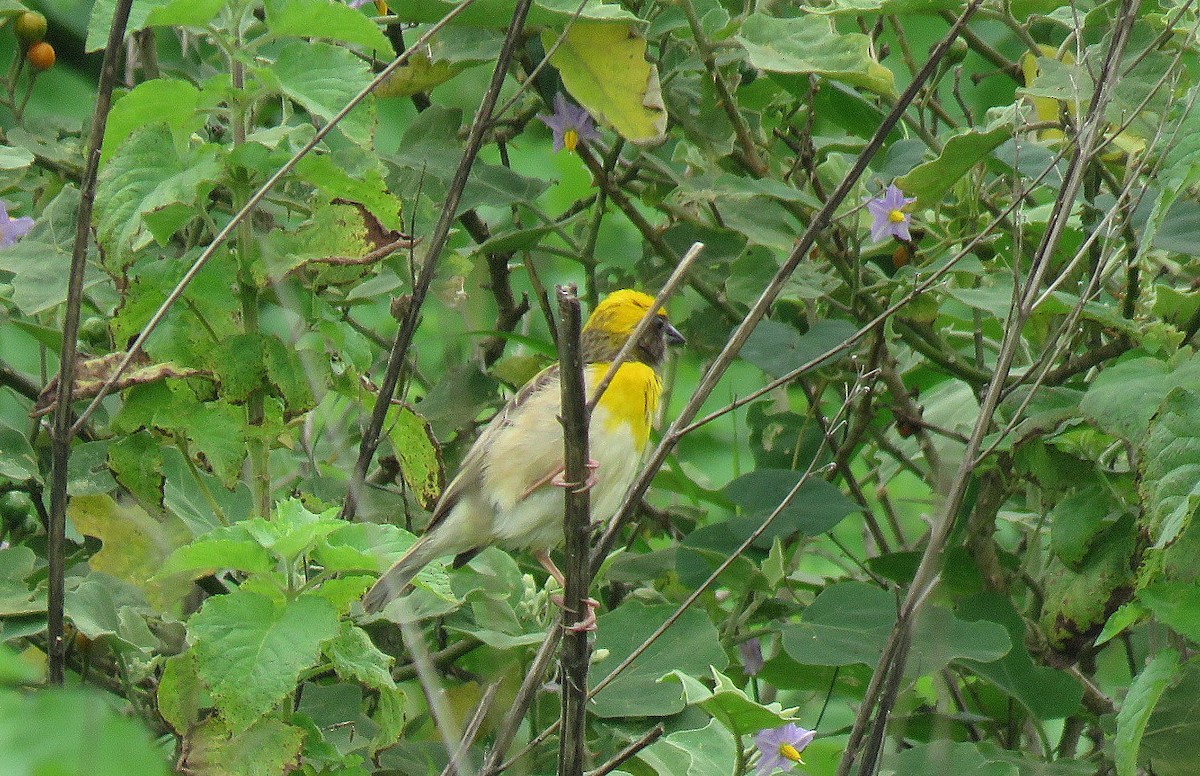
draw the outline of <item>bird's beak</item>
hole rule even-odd
[[[686,340],[682,334],[673,326],[668,322],[663,329],[665,340],[668,345],[682,345],[686,343]]]

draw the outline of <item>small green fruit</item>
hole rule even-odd
[[[28,47],[43,40],[47,30],[47,21],[45,16],[40,13],[32,11],[26,11],[18,16],[15,25],[15,32],[23,47]]]
[[[939,308],[939,301],[934,295],[927,292],[916,295],[901,311],[902,316],[908,320],[920,324],[931,324],[936,320]]]

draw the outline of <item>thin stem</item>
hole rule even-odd
[[[49,679],[52,684],[62,685],[65,672],[65,649],[63,612],[65,564],[65,528],[68,470],[71,442],[87,418],[83,415],[72,425],[72,397],[74,386],[78,335],[89,234],[95,197],[100,152],[117,77],[117,68],[132,0],[120,0],[116,5],[102,64],[95,111],[89,136],[69,279],[55,410],[52,428],[51,510],[48,543],[49,578],[48,583],[48,631]],[[132,351],[124,363],[132,360]],[[99,402],[99,395],[92,404]]]

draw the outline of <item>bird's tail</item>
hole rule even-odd
[[[430,562],[443,553],[435,543],[430,541],[428,536],[423,536],[415,542],[401,558],[392,565],[376,582],[363,598],[364,609],[369,613],[376,613],[383,610],[385,606],[404,592],[418,573]]]

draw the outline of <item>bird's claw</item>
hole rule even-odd
[[[551,484],[558,487],[569,488],[574,493],[581,493],[589,490],[597,484],[598,480],[596,472],[600,465],[595,459],[589,459],[585,465],[588,471],[587,477],[583,483],[575,483],[567,482],[564,477],[565,472],[560,472],[551,479]]]
[[[587,608],[587,613],[584,619],[570,625],[563,624],[564,629],[575,633],[594,632],[597,628],[597,622],[596,611],[600,605],[598,601],[590,597],[583,600]],[[566,612],[575,613],[566,607],[564,597],[558,594],[552,594],[550,600]]]

